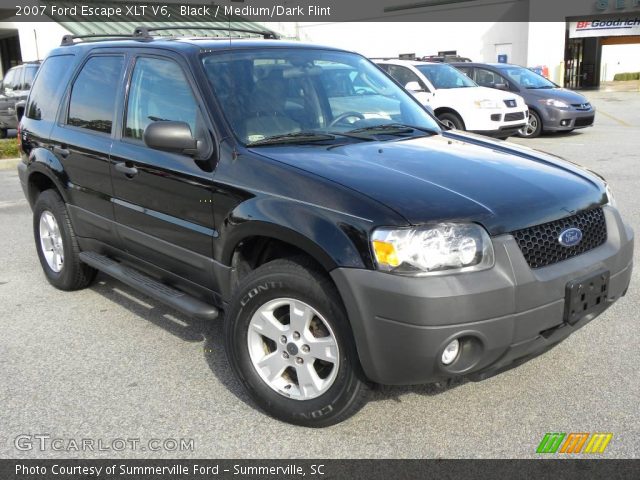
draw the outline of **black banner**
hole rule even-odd
[[[175,480],[234,479],[238,478],[295,480],[300,479],[350,479],[357,480],[394,479],[434,479],[441,480],[466,478],[521,479],[530,478],[541,479],[637,479],[640,474],[640,464],[638,460],[563,459],[543,460],[361,460],[157,460],[0,460],[0,479],[6,480],[30,479],[34,480],[141,479]]]
[[[459,22],[492,21],[524,22],[531,21],[565,21],[569,18],[582,18],[591,16],[628,15],[640,15],[640,1],[636,0],[400,0],[160,0],[82,0],[72,1],[40,0],[28,1],[0,0],[0,20],[16,22],[39,22],[46,21],[69,22],[164,22],[168,23],[242,21],[281,22],[309,22],[382,21],[405,22],[444,21]]]

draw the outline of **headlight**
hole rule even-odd
[[[488,109],[497,109],[501,108],[501,105],[497,101],[486,99],[482,100],[479,100],[474,102],[477,108]]]
[[[446,271],[475,271],[490,268],[494,265],[494,252],[492,242],[484,228],[476,224],[441,223],[433,225],[402,229],[381,228],[374,231],[371,241],[377,267],[380,270],[401,274],[423,275],[439,273]]]
[[[605,184],[605,189],[607,197],[607,205],[609,205],[615,208],[617,207],[617,204],[613,195],[610,187],[608,183]]]
[[[568,108],[569,106],[568,104],[562,101],[553,99],[544,99],[542,100],[538,100],[542,103],[548,106],[551,106],[559,108]]]

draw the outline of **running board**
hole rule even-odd
[[[216,319],[219,313],[218,309],[214,306],[201,301],[187,294],[162,283],[132,268],[117,262],[106,256],[90,251],[84,251],[79,254],[80,260],[88,265],[109,275],[144,294],[157,300],[185,314],[199,319],[210,320]]]

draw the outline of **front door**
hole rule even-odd
[[[211,201],[213,139],[200,107],[203,103],[198,95],[186,66],[178,58],[141,54],[136,57],[131,72],[122,127],[111,151],[111,166],[114,195],[113,201],[118,229],[126,251],[130,254],[176,275],[213,290],[218,290],[211,275],[212,243],[215,234]],[[188,122],[194,137],[198,140],[198,153],[193,155],[149,149],[143,141],[144,128],[152,122],[161,122],[167,120]]]

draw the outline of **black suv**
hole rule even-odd
[[[632,267],[633,234],[618,213],[606,183],[599,176],[550,155],[469,134],[444,131],[419,103],[369,60],[352,52],[273,39],[156,38],[151,31],[139,29],[129,38],[105,41],[66,40],[42,64],[19,128],[23,160],[18,169],[24,191],[33,209],[34,244],[47,280],[58,289],[73,290],[89,286],[99,270],[164,303],[201,319],[214,320],[223,310],[226,348],[231,365],[258,405],[279,419],[307,426],[326,426],[346,419],[363,405],[369,384],[416,384],[464,376],[479,380],[545,351],[601,313],[628,290]]]
[[[23,102],[27,97],[37,71],[39,67],[39,62],[30,62],[9,69],[5,75],[0,86],[0,138],[7,138],[8,129],[15,129],[17,125],[16,104]]]

